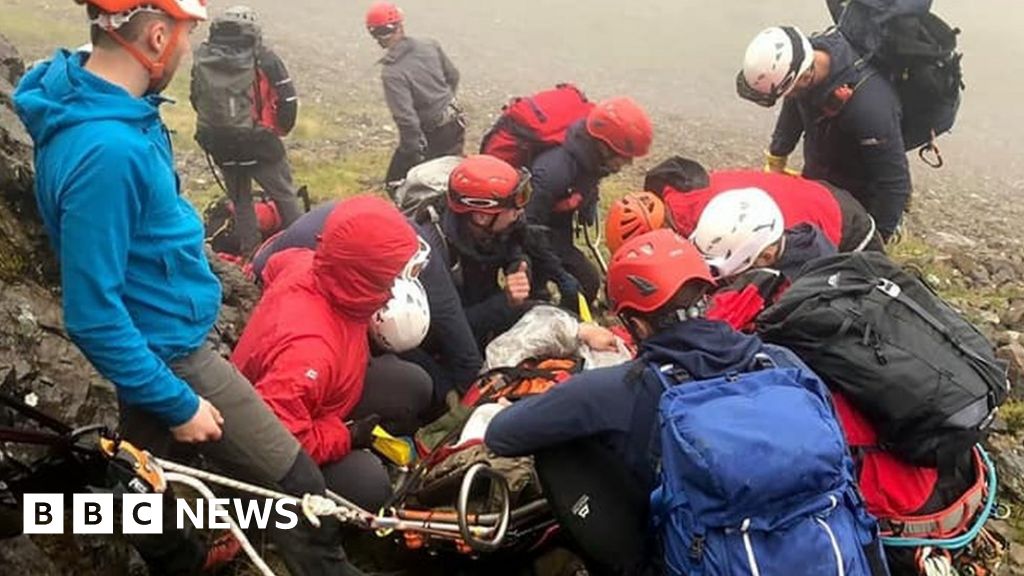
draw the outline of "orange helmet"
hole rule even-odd
[[[366,14],[365,21],[367,29],[372,30],[378,28],[395,25],[403,21],[403,13],[397,6],[389,2],[376,2],[371,5]]]
[[[629,158],[645,156],[648,152],[653,138],[653,128],[645,111],[633,100],[627,97],[621,97],[600,102],[590,112],[586,121],[587,132],[592,136],[604,142],[618,155]]]
[[[628,311],[647,313],[657,310],[669,302],[688,283],[695,280],[714,285],[709,268],[693,244],[670,229],[660,229],[634,237],[626,242],[613,256],[607,279],[607,294],[616,314]]]
[[[207,0],[74,0],[79,4],[89,4],[99,9],[102,14],[91,20],[91,24],[101,28],[146,68],[150,76],[150,87],[156,86],[164,76],[167,65],[174,53],[184,29],[180,23],[187,21],[200,21],[208,19]],[[180,24],[175,26],[170,41],[156,60],[152,60],[123,38],[117,31],[138,12],[163,12]]]
[[[649,192],[637,192],[628,194],[613,203],[609,211],[605,225],[605,232],[606,244],[613,255],[624,242],[633,237],[666,226],[666,213],[664,203],[655,195]]]
[[[155,8],[167,14],[177,20],[204,20],[208,19],[207,0],[75,0],[79,4],[89,4],[95,6],[102,12],[109,15],[131,14],[145,7]],[[117,28],[127,19],[123,19],[119,25],[109,26],[111,28]]]
[[[448,207],[456,213],[478,212],[488,214],[498,214],[504,210],[524,208],[530,199],[529,174],[525,169],[518,171],[503,160],[487,155],[471,155],[462,160],[450,174],[448,189]]]

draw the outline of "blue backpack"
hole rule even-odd
[[[802,576],[885,576],[889,574],[878,536],[878,525],[868,514],[852,478],[853,464],[824,383],[783,349],[772,347],[788,367],[778,367],[773,359],[761,354],[760,370],[689,382],[671,366],[650,366],[666,390],[659,401],[661,481],[651,498],[652,517],[662,539],[667,574],[694,576]]]

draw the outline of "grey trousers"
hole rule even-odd
[[[196,447],[217,471],[243,481],[265,486],[298,496],[307,493],[323,493],[326,487],[320,470],[259,396],[245,377],[229,362],[217,354],[211,346],[205,345],[191,355],[170,363],[170,368],[198,394],[216,406],[224,418],[223,435],[219,441],[200,444]],[[347,561],[339,539],[340,524],[330,519],[318,529],[301,520],[294,530],[269,530],[268,535],[277,545],[292,575],[359,574]],[[159,536],[132,537],[132,542],[146,561],[152,574],[191,574],[199,570],[205,557],[205,546],[199,536],[190,530],[176,531],[174,505],[165,503],[164,534]],[[125,438],[159,456],[167,457],[184,447],[175,443],[167,427],[145,412],[121,405],[121,429]]]
[[[257,220],[252,193],[252,184],[253,180],[259,183],[270,200],[274,202],[280,215],[283,228],[287,227],[302,215],[287,156],[275,162],[259,162],[221,165],[228,196],[235,206],[235,227],[239,240],[242,255],[247,256],[263,241]]]

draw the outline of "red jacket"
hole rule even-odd
[[[417,237],[409,224],[392,205],[378,198],[363,196],[340,202],[329,216],[317,250],[291,249],[275,254],[267,264],[272,273],[266,291],[252,315],[231,360],[254,385],[260,395],[318,464],[339,460],[350,452],[350,436],[344,421],[361,398],[369,355],[367,328],[371,315],[388,301],[393,282],[417,249]]]
[[[829,188],[818,182],[788,175],[751,170],[726,170],[709,173],[710,185],[706,188],[682,192],[667,186],[662,195],[672,217],[675,228],[682,235],[689,236],[695,228],[705,206],[719,193],[731,189],[755,187],[763,190],[773,198],[782,212],[786,229],[806,222],[816,227],[837,247],[843,247],[844,215],[840,203]]]

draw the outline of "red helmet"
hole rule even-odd
[[[653,312],[668,303],[687,283],[696,280],[713,285],[714,281],[708,268],[701,255],[689,241],[668,229],[659,229],[630,239],[614,254],[609,269],[607,281],[607,294],[616,315],[626,310],[643,313]]]
[[[600,102],[592,109],[587,118],[586,129],[590,135],[604,142],[616,153],[623,157],[632,158],[644,156],[648,153],[653,137],[652,125],[645,111],[634,101],[626,96]]]
[[[530,198],[529,173],[524,170],[518,171],[503,160],[487,155],[471,155],[462,160],[450,174],[448,189],[448,207],[456,213],[478,212],[488,214],[496,214],[508,209],[519,209],[525,207]]]
[[[608,249],[614,254],[624,242],[633,237],[664,227],[666,223],[666,213],[664,203],[655,195],[649,192],[637,192],[628,194],[613,203],[609,211],[605,224],[605,236]]]
[[[372,29],[395,25],[403,21],[403,13],[397,6],[389,2],[376,2],[371,5],[366,14],[365,20],[367,29]]]
[[[129,13],[140,8],[149,6],[160,10],[177,20],[204,20],[208,19],[207,0],[75,0],[79,4],[88,4],[96,6],[100,11],[106,14],[120,14]]]

